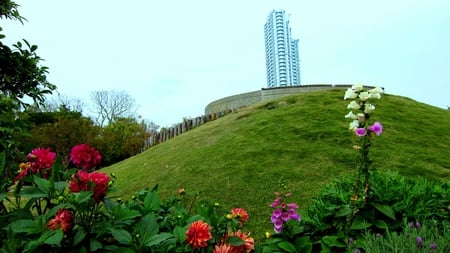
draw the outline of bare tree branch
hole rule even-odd
[[[136,112],[136,106],[135,101],[126,91],[118,90],[111,90],[109,91],[95,91],[91,92],[90,96],[93,104],[93,108],[92,112],[96,114],[95,119],[96,124],[103,126],[108,125],[113,122],[119,118],[124,117],[132,117]]]

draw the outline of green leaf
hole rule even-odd
[[[297,252],[297,251],[294,245],[291,243],[287,241],[283,241],[279,243],[278,242],[278,246],[285,252],[287,252],[292,253]]]
[[[112,252],[117,253],[134,253],[136,252],[128,248],[118,248]]]
[[[61,182],[55,182],[54,185],[56,191],[60,192],[60,193],[64,191],[67,185],[67,182],[63,181],[59,181]]]
[[[75,201],[78,203],[83,203],[87,202],[92,199],[92,195],[93,193],[89,191],[80,191],[82,192],[74,193],[75,197]]]
[[[369,223],[362,218],[363,217],[357,216],[353,221],[350,229],[355,230],[364,229],[369,228],[372,224]]]
[[[340,207],[338,211],[336,212],[335,217],[341,217],[350,215],[352,212],[352,211],[349,205],[345,205],[341,207]]]
[[[230,244],[232,246],[239,246],[244,244],[246,242],[239,237],[235,236],[231,236],[226,240],[227,244]]]
[[[143,240],[147,240],[152,236],[157,234],[159,230],[159,228],[156,217],[154,213],[151,213],[147,215],[141,218],[141,219],[136,225],[135,229],[135,233],[140,235],[143,239]]]
[[[63,240],[64,234],[62,230],[59,229],[57,230],[48,231],[49,233],[46,232],[40,237],[43,238],[43,243],[51,245],[60,245],[62,240]]]
[[[129,232],[125,230],[119,229],[110,228],[112,235],[119,243],[127,245],[130,245],[132,241],[132,237],[130,233]]]
[[[175,238],[174,237],[171,233],[163,232],[164,233],[157,234],[153,236],[146,242],[145,246],[150,247],[161,244],[164,241],[171,238]]]
[[[40,233],[41,231],[40,227],[38,225],[35,221],[27,219],[25,220],[19,220],[12,222],[9,226],[15,234],[16,233],[24,233],[33,234]]]
[[[335,236],[324,236],[322,239],[323,242],[327,245],[331,247],[346,247],[346,245],[341,239],[340,241],[341,237]]]
[[[376,209],[390,218],[394,220],[395,220],[395,217],[394,212],[390,206],[377,203],[372,203],[370,204],[376,208]]]
[[[175,237],[179,243],[183,243],[186,239],[187,235],[186,237],[186,229],[181,228],[183,227],[177,226],[176,226],[173,231],[173,233]]]
[[[72,246],[76,246],[77,245],[81,242],[83,241],[87,234],[83,228],[81,228],[77,230],[74,237]]]
[[[34,182],[39,189],[44,193],[48,195],[50,192],[50,181],[46,179],[41,178],[37,176],[34,176]]]
[[[92,252],[102,248],[104,246],[101,244],[102,243],[94,239],[91,239],[90,242],[90,251]]]
[[[49,195],[38,188],[33,186],[24,186],[22,190],[19,195],[20,196],[26,197],[31,199],[32,198],[43,198],[48,196]]]
[[[389,227],[387,223],[385,221],[381,220],[376,220],[378,221],[375,221],[374,225],[378,228],[384,229],[388,229]]]
[[[160,199],[157,193],[158,192],[147,192],[147,194],[144,199],[144,208],[148,211],[158,211],[160,207]]]

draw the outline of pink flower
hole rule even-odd
[[[27,155],[27,160],[30,162],[31,166],[30,170],[31,168],[32,173],[36,174],[43,170],[50,169],[52,166],[54,162],[56,157],[56,153],[52,152],[49,148],[37,148],[33,150],[32,151],[32,152]]]
[[[371,126],[370,125],[369,129],[372,133],[373,132],[379,136],[382,132],[383,130],[382,124],[381,126],[380,122],[376,122]]]
[[[105,196],[108,189],[109,177],[105,173],[95,172],[90,173],[80,170],[79,170],[77,174],[73,174],[71,182],[69,184],[69,191],[72,192],[89,191],[93,191],[93,197],[96,203],[97,203],[103,200]]]
[[[367,133],[366,129],[364,128],[357,128],[355,131],[355,133],[356,135],[361,137],[366,135]]]
[[[70,159],[74,165],[82,169],[89,170],[91,170],[98,166],[101,162],[102,157],[101,156],[98,150],[86,144],[80,144],[73,147],[70,153]]]

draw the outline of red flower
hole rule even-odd
[[[231,246],[227,244],[219,244],[221,245],[216,245],[213,251],[213,253],[230,253],[231,251]]]
[[[243,243],[245,244],[238,246],[231,246],[231,250],[228,252],[233,253],[247,253],[253,250],[254,250],[254,245],[255,243],[253,238],[249,237],[249,235],[248,233],[244,233],[239,230],[235,232],[230,232],[228,236],[231,236],[238,237],[245,242]]]
[[[212,238],[212,236],[209,230],[210,230],[210,226],[206,223],[205,223],[200,220],[199,221],[193,222],[189,227],[186,233],[187,237],[186,240],[191,247],[195,249],[207,247],[207,241]]]
[[[242,208],[233,208],[231,212],[233,218],[237,217],[241,223],[249,221],[248,220],[248,214],[246,210]]]
[[[28,163],[21,163],[19,166],[20,169],[19,174],[15,177],[14,182],[20,181],[23,178],[28,175],[29,171],[31,171],[31,166],[30,162],[26,162]]]
[[[46,226],[47,228],[53,230],[62,229],[65,234],[68,231],[73,227],[74,223],[74,217],[71,211],[67,209],[59,209],[54,218],[48,221],[47,225]]]
[[[70,159],[74,165],[80,168],[87,170],[91,170],[98,166],[101,162],[102,157],[101,156],[98,150],[86,144],[80,144],[73,147],[70,153]]]
[[[95,172],[90,173],[80,170],[79,170],[77,174],[73,174],[71,182],[69,184],[69,191],[72,192],[89,191],[93,191],[93,197],[96,203],[102,201],[105,196],[108,189],[109,177],[105,173]]]
[[[42,170],[49,169],[51,168],[54,162],[56,157],[56,153],[52,152],[49,148],[39,148],[32,150],[32,152],[27,155],[27,160],[30,162],[31,166],[31,171],[34,173],[38,173]]]

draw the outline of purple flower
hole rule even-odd
[[[421,225],[418,221],[417,223],[416,221],[415,226],[417,229],[421,229]]]
[[[356,250],[355,248],[354,253],[360,253],[360,252],[357,248]]]
[[[299,207],[296,203],[290,203],[286,205],[288,206],[288,207],[292,209],[295,209]]]
[[[357,128],[355,131],[355,133],[356,135],[361,137],[366,135],[367,133],[366,129],[364,128]]]
[[[377,232],[376,237],[378,240],[381,236],[381,234],[379,233],[378,234]]]
[[[274,231],[277,233],[281,232],[283,227],[283,223],[284,224],[282,220],[279,219],[275,221],[274,224]]]
[[[409,227],[411,228],[415,228],[414,222],[409,222]]]
[[[349,239],[349,244],[350,246],[353,245],[354,240],[353,239],[351,236]]]
[[[290,218],[290,216],[288,212],[284,212],[281,216],[281,219],[285,222],[287,222]]]
[[[437,244],[434,242],[433,241],[430,245],[430,249],[435,250],[437,249]]]
[[[417,238],[417,244],[418,248],[422,248],[423,242],[423,238],[419,236]]]
[[[381,126],[380,122],[376,122],[371,126],[370,125],[369,129],[372,133],[373,132],[379,136],[382,132],[383,130],[382,124]]]

